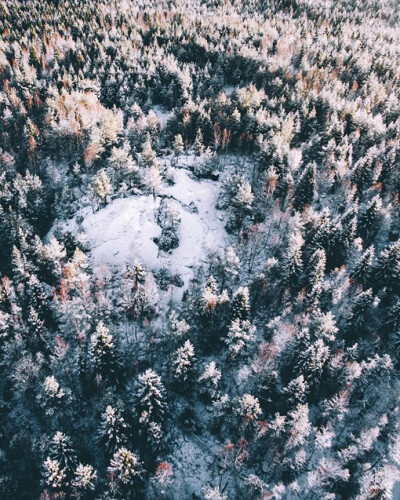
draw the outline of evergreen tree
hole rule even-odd
[[[234,358],[240,354],[243,354],[243,351],[247,348],[249,344],[255,340],[255,327],[251,325],[250,321],[244,320],[243,322],[240,318],[236,318],[238,319],[233,320],[229,327],[227,338],[224,340],[227,345],[231,356]]]
[[[174,153],[175,156],[178,157],[182,155],[184,151],[184,145],[183,140],[181,134],[177,134],[174,139],[173,147]]]
[[[395,242],[388,247],[382,250],[376,263],[373,275],[375,280],[374,286],[381,287],[390,287],[388,288],[397,294],[400,290],[399,284],[400,274],[400,242]]]
[[[359,216],[358,227],[358,231],[361,236],[366,242],[366,243],[370,242],[371,238],[376,232],[378,229],[380,222],[382,222],[382,201],[379,195],[376,195],[361,211]]]
[[[107,453],[112,454],[120,447],[126,443],[127,439],[126,433],[127,429],[127,425],[119,409],[108,405],[105,410],[105,411],[101,416],[101,421],[98,433],[98,437],[101,444],[104,446]]]
[[[116,349],[113,338],[109,330],[101,320],[97,326],[95,332],[90,336],[89,353],[89,357],[96,375],[100,375],[103,377],[108,378],[113,380],[117,375],[117,365],[118,367]]]
[[[174,374],[177,379],[183,381],[187,381],[193,371],[194,367],[193,364],[195,360],[195,354],[193,344],[188,340],[186,340],[183,346],[177,349],[175,353],[173,358]]]
[[[93,179],[92,183],[90,187],[90,192],[93,200],[98,202],[100,208],[106,206],[107,202],[107,196],[112,192],[110,180],[105,170],[104,169],[99,171],[99,172]]]
[[[52,486],[53,488],[66,490],[70,485],[76,465],[76,453],[72,446],[71,439],[63,433],[58,431],[51,440],[49,447],[49,455],[43,465],[44,467],[44,474],[47,484]]]
[[[311,163],[306,166],[299,179],[296,185],[294,193],[294,206],[295,210],[302,211],[306,205],[310,205],[314,199],[315,193],[316,163]]]
[[[204,152],[203,135],[200,128],[197,131],[195,139],[193,146],[193,148],[197,156],[199,156]]]
[[[156,167],[157,171],[158,169],[158,162],[156,156],[156,154],[153,149],[151,143],[149,133],[146,138],[146,140],[143,147],[142,155],[141,155],[143,166],[149,169],[152,167]]]
[[[74,478],[72,484],[75,491],[74,495],[80,498],[86,496],[87,492],[95,489],[95,485],[97,478],[97,473],[91,465],[87,465],[79,464],[76,469],[74,474]]]
[[[136,407],[139,418],[139,422],[147,427],[151,422],[158,423],[162,422],[165,409],[165,395],[164,397],[165,390],[160,377],[153,370],[148,369],[138,377],[138,386],[136,398]]]
[[[238,319],[243,321],[248,320],[250,312],[249,291],[247,287],[239,287],[234,294],[232,300],[231,307],[232,315],[232,319]]]
[[[209,395],[212,400],[216,400],[219,395],[218,387],[222,375],[220,370],[216,366],[216,362],[212,361],[206,365],[202,374],[199,378],[199,382],[201,385],[201,391]]]
[[[283,258],[282,271],[282,281],[285,286],[289,286],[293,289],[295,289],[299,282],[299,280],[303,270],[302,249],[304,241],[300,233],[291,233],[289,237],[288,245]]]
[[[113,496],[117,495],[117,498],[125,498],[130,497],[134,490],[132,489],[138,477],[140,477],[142,470],[141,464],[137,455],[133,453],[124,447],[120,447],[114,454],[110,461],[110,466],[107,468],[110,476],[110,491]]]
[[[318,249],[312,254],[308,268],[308,278],[307,280],[308,296],[310,300],[314,300],[318,298],[323,288],[321,287],[324,276],[326,264],[326,255],[324,250]]]
[[[371,274],[373,269],[374,251],[374,247],[372,244],[362,255],[356,264],[353,271],[351,272],[350,276],[358,282],[364,286],[366,286],[371,278]]]

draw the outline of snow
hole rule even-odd
[[[174,474],[174,490],[177,498],[191,498],[193,494],[199,494],[203,486],[210,481],[210,464],[205,459],[205,450],[208,455],[208,461],[213,461],[213,457],[208,445],[204,446],[199,438],[195,441],[196,436],[192,436],[190,440],[180,439],[171,458]],[[215,449],[211,451],[215,453]]]
[[[180,244],[178,248],[163,256],[164,265],[170,266],[171,271],[179,273],[187,286],[193,275],[194,268],[200,264],[205,262],[208,255],[223,249],[227,241],[227,235],[224,228],[225,224],[224,218],[221,212],[215,209],[219,191],[219,183],[208,180],[198,181],[193,179],[185,169],[174,169],[175,186],[164,187],[164,193],[172,196],[178,200],[173,202],[179,210],[181,219],[180,233]],[[191,212],[188,206],[193,202],[199,212]]]
[[[157,258],[158,248],[152,239],[161,235],[161,229],[155,222],[154,214],[158,204],[158,200],[154,200],[152,196],[140,196],[136,197],[115,200],[94,214],[89,206],[78,213],[83,217],[82,228],[84,232],[84,240],[89,244],[93,265],[121,265],[138,260],[148,267],[153,265]],[[77,234],[77,225],[75,219],[66,223],[66,228]]]
[[[164,185],[155,200],[151,195],[137,195],[126,198],[113,200],[105,207],[93,213],[91,207],[85,207],[76,214],[83,218],[81,225],[77,224],[76,217],[64,223],[63,228],[70,231],[87,244],[91,251],[91,259],[94,266],[108,265],[119,266],[137,261],[153,272],[165,266],[173,274],[179,274],[185,283],[183,288],[172,287],[172,298],[179,300],[193,277],[196,268],[206,263],[209,255],[223,250],[227,243],[228,236],[225,230],[225,214],[215,208],[220,186],[219,182],[208,180],[197,181],[189,171],[183,168],[170,167],[174,176],[175,184],[171,186]],[[178,209],[181,219],[179,231],[180,243],[179,247],[169,252],[160,251],[153,239],[161,235],[161,228],[157,225],[156,216],[162,197],[169,198],[169,202]],[[198,211],[193,211],[194,205]]]

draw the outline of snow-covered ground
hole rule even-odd
[[[171,459],[174,472],[174,490],[178,498],[192,498],[192,494],[200,492],[203,486],[209,482],[213,463],[215,450],[210,448],[206,443],[203,444],[199,438],[191,435],[191,439],[187,441],[181,439],[178,444]],[[204,454],[205,450],[208,454],[206,461]]]
[[[195,180],[189,170],[181,168],[173,168],[175,185],[164,185],[159,196],[155,199],[150,195],[138,195],[114,200],[97,212],[93,213],[91,207],[81,209],[76,216],[63,224],[63,229],[71,231],[89,246],[93,265],[110,265],[119,266],[137,261],[152,271],[165,267],[175,274],[179,274],[185,283],[184,287],[180,289],[174,288],[172,297],[178,299],[193,277],[195,268],[206,262],[209,254],[223,250],[227,239],[225,228],[225,213],[215,208],[220,186],[218,182],[207,180]],[[160,252],[153,239],[160,236],[161,230],[156,221],[156,214],[162,196],[170,197],[170,203],[178,208],[181,219],[181,223],[179,231],[180,243],[179,247],[169,252]],[[79,226],[75,217],[80,215],[83,219]],[[193,211],[193,204],[197,208],[197,212]]]
[[[164,193],[173,197],[172,203],[178,208],[181,217],[180,234],[180,246],[169,253],[163,253],[161,260],[163,265],[170,268],[172,272],[179,273],[187,286],[193,275],[194,268],[206,262],[209,254],[223,250],[228,236],[224,228],[225,222],[222,211],[216,209],[215,207],[219,191],[219,183],[209,180],[198,181],[192,178],[187,170],[175,169],[175,184],[164,188]],[[191,211],[188,207],[192,202],[197,209],[197,213]]]

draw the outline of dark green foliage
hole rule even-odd
[[[296,210],[302,211],[306,205],[310,205],[314,199],[315,193],[316,163],[312,163],[307,165],[301,175],[296,185],[294,195],[294,203],[293,205]]]
[[[399,12],[394,2],[291,0],[275,2],[153,0],[141,1],[0,0],[0,497],[6,499],[107,499],[242,498],[355,499],[390,498],[398,476],[400,332],[400,195]],[[87,221],[115,208],[123,199],[149,195],[155,223],[161,227],[157,260],[147,267],[134,261],[141,241],[134,242],[127,262],[119,264],[123,252],[110,237],[110,227],[100,227],[105,247],[95,249],[86,237]],[[212,230],[206,235],[199,261],[179,262],[184,280],[175,271],[177,250],[189,231],[183,210],[193,215],[196,208],[182,200],[202,195],[218,206],[225,247],[208,256]],[[200,191],[169,195],[182,168]],[[94,258],[105,250],[119,265],[108,266]],[[197,213],[208,228],[208,221],[200,204]]]

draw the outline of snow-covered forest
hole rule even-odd
[[[10,500],[204,500],[400,500],[400,461],[400,13],[397,0],[0,0],[0,499]]]

